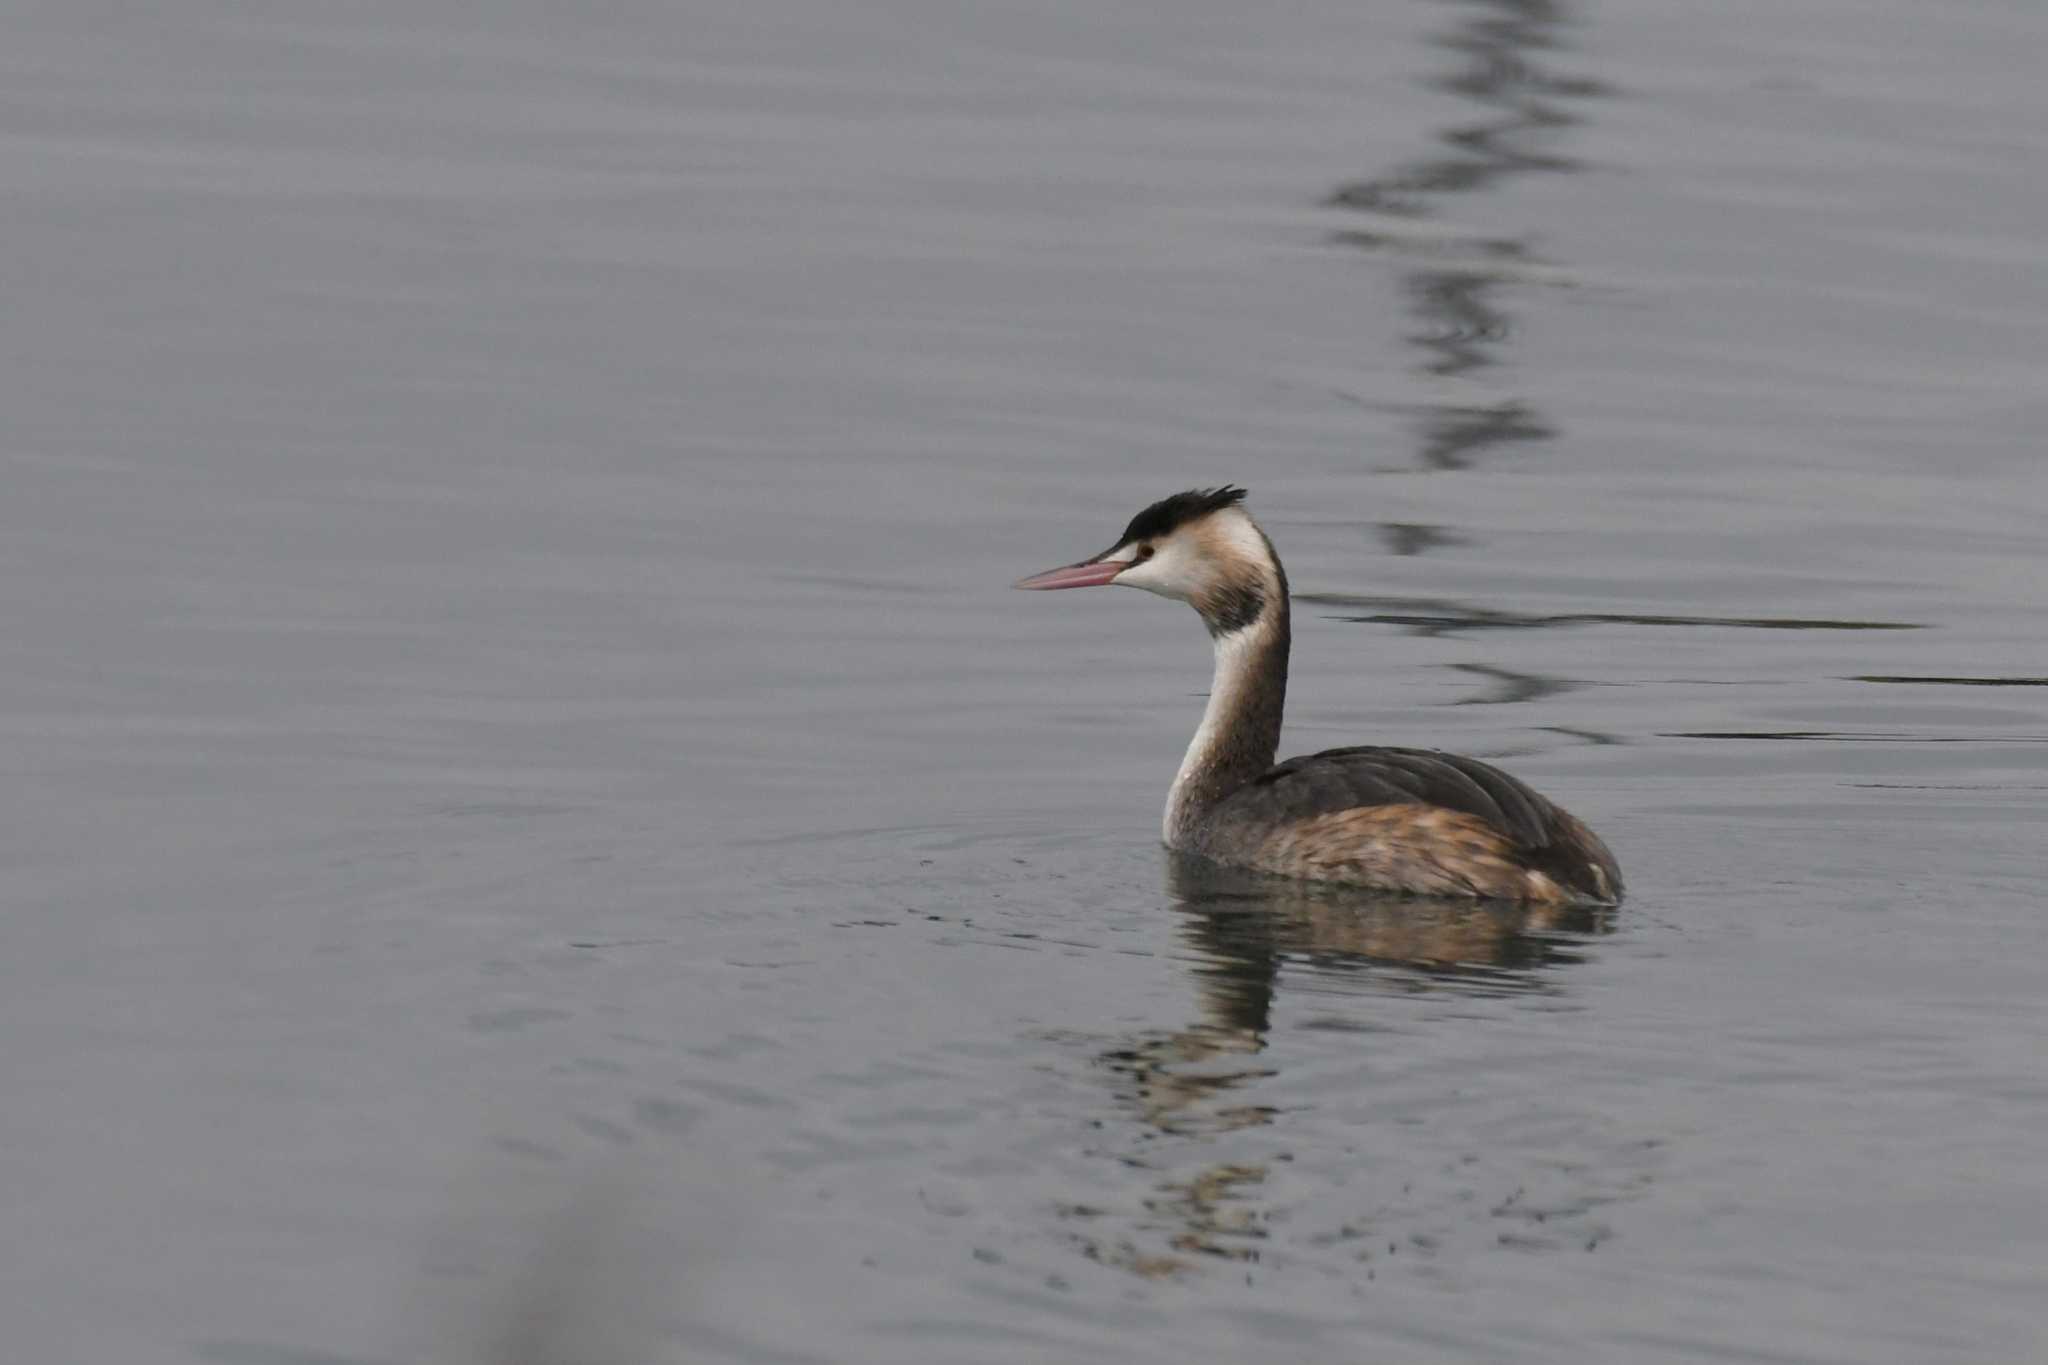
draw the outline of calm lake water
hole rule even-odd
[[[1897,0],[1102,4],[244,5],[195,0],[173,7],[11,3],[0,61],[0,285],[8,302],[0,443],[1,1318],[13,1361],[294,1365],[436,1362],[2011,1362],[2048,1358],[2047,535],[2047,10],[2022,0]],[[1015,595],[1012,578],[1098,549],[1147,501],[1225,479],[1247,484],[1299,592],[1288,752],[1384,739],[1498,759],[1600,828],[1630,873],[1622,909],[1539,926],[1497,910],[1363,904],[1219,882],[1164,859],[1157,814],[1208,681],[1207,639],[1186,611],[1133,593]]]

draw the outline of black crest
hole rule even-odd
[[[1148,507],[1134,517],[1118,542],[1119,546],[1141,540],[1159,538],[1186,524],[1225,508],[1239,504],[1246,496],[1245,489],[1229,485],[1206,490],[1195,489],[1175,494]]]

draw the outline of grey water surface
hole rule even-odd
[[[1409,3],[684,4],[16,4],[0,52],[0,763],[0,1357],[26,1362],[396,1365],[400,1362],[2015,1362],[2048,1358],[2048,648],[2048,382],[2048,10],[2020,0],[1413,0]],[[1630,874],[1620,911],[1538,920],[1495,908],[1390,905],[1223,879],[1164,859],[1157,812],[1207,685],[1206,639],[1185,610],[1133,593],[1012,594],[1012,578],[1099,549],[1146,501],[1225,479],[1247,484],[1298,591],[1289,753],[1376,739],[1498,760],[1598,827]]]

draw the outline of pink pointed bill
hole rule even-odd
[[[1091,560],[1050,570],[1020,580],[1012,586],[1019,589],[1043,590],[1075,588],[1108,584],[1123,570],[1130,567],[1130,562]]]

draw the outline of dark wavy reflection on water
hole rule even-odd
[[[1373,222],[1332,232],[1333,243],[1407,261],[1401,287],[1418,326],[1407,339],[1422,352],[1421,373],[1437,378],[1464,378],[1500,364],[1515,329],[1513,315],[1502,300],[1504,288],[1544,268],[1526,236],[1473,235],[1417,229],[1415,222],[1439,215],[1447,198],[1484,191],[1510,175],[1577,170],[1579,161],[1556,150],[1558,135],[1581,121],[1574,105],[1606,91],[1599,81],[1550,71],[1539,59],[1563,47],[1569,7],[1546,0],[1464,0],[1460,18],[1437,43],[1463,57],[1463,64],[1429,83],[1480,106],[1484,116],[1440,131],[1441,149],[1377,176],[1342,185],[1329,196],[1329,205],[1369,216]],[[1476,397],[1426,405],[1418,422],[1418,460],[1425,469],[1460,470],[1494,447],[1552,439],[1558,426],[1525,397]]]
[[[1455,199],[1492,188],[1511,175],[1575,171],[1581,163],[1558,148],[1562,135],[1581,121],[1576,106],[1606,92],[1601,82],[1552,70],[1548,60],[1565,45],[1572,13],[1556,0],[1456,0],[1449,28],[1434,41],[1459,57],[1459,65],[1427,82],[1475,106],[1478,114],[1439,130],[1433,150],[1380,175],[1341,185],[1327,203],[1354,218],[1330,236],[1332,243],[1393,262],[1415,326],[1405,338],[1421,355],[1416,369],[1430,396],[1413,406],[1417,466],[1430,471],[1463,471],[1494,451],[1555,438],[1560,425],[1528,396],[1506,392],[1490,373],[1503,365],[1516,322],[1506,300],[1515,285],[1564,279],[1555,265],[1539,258],[1528,234],[1467,231],[1456,222]],[[1426,612],[1379,612],[1349,619],[1404,625],[1417,634],[1445,634],[1481,626],[1539,622],[1464,607]],[[1572,690],[1581,683],[1494,664],[1470,665],[1499,684],[1478,701],[1524,702]],[[1465,543],[1454,529],[1387,522],[1379,530],[1390,553],[1411,556]],[[1368,605],[1308,597],[1335,605]]]
[[[1543,629],[1592,625],[1628,625],[1749,629],[1781,631],[1913,631],[1927,628],[1924,623],[1872,619],[1580,612],[1531,614],[1448,599],[1377,596],[1341,593],[1294,593],[1293,602],[1357,612],[1337,617],[1348,622],[1400,625],[1421,636],[1448,636],[1470,631]],[[1863,681],[1901,681],[1896,679],[1871,676]]]

